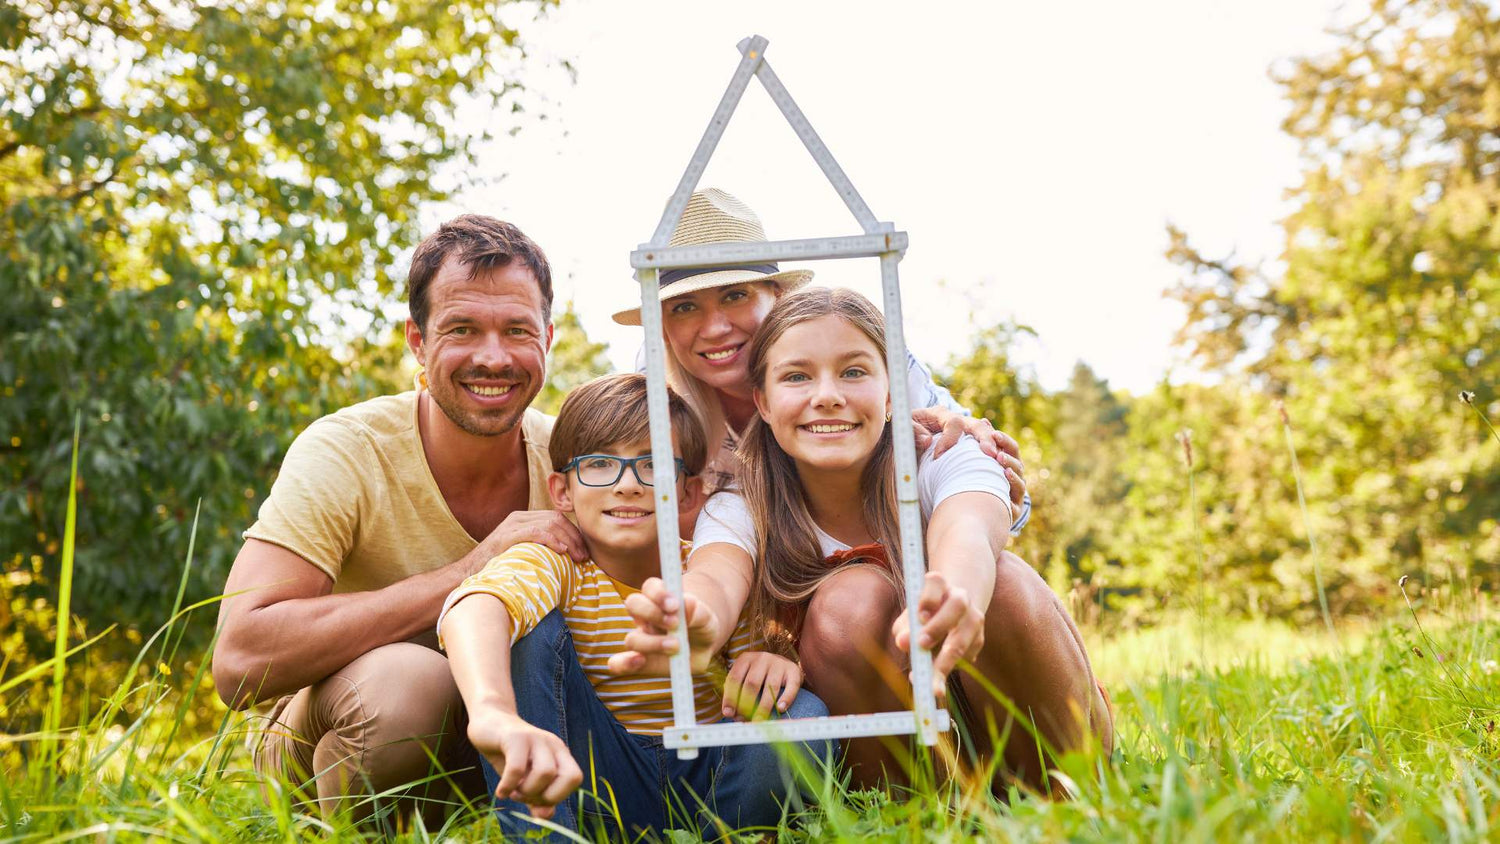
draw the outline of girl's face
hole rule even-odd
[[[824,471],[862,469],[880,440],[890,405],[885,364],[875,344],[857,328],[837,316],[829,315],[788,328],[766,351],[766,380],[754,390],[757,408],[783,450],[799,465]]]
[[[670,298],[662,303],[664,332],[668,346],[683,370],[717,390],[744,395],[750,388],[746,356],[747,344],[775,302],[777,288],[770,282],[748,282],[743,284],[711,288]]]

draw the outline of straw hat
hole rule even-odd
[[[719,189],[709,188],[693,193],[669,243],[670,247],[693,246],[726,242],[767,242],[763,227],[756,213],[737,198]],[[756,281],[776,282],[784,293],[804,286],[814,276],[811,270],[779,271],[775,262],[737,267],[716,267],[663,270],[660,275],[661,300],[665,300],[705,289]],[[625,325],[641,325],[639,306],[614,314],[613,321]]]

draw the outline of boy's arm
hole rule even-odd
[[[582,784],[582,772],[561,738],[525,722],[518,714],[511,676],[510,645],[514,623],[504,605],[493,595],[475,592],[450,607],[442,619],[441,632],[446,645],[450,667],[468,713],[468,739],[490,761],[500,775],[496,796],[525,802],[534,817],[551,818],[555,806]]]

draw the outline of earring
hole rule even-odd
[[[892,418],[891,410],[887,410],[887,412],[885,415],[885,421],[890,422]]]

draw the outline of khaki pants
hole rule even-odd
[[[460,697],[443,654],[419,644],[402,642],[375,648],[321,681],[276,701],[253,754],[255,767],[263,776],[279,778],[315,798],[325,817],[348,809],[357,820],[366,817],[380,805],[398,801],[403,810],[418,809],[427,820],[439,820],[461,804],[460,795],[486,804],[486,791],[475,751],[465,737],[466,722]],[[413,783],[412,787],[387,796],[388,791]]]

